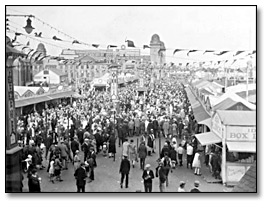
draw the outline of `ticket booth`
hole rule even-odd
[[[240,111],[218,110],[212,115],[211,126],[211,131],[203,134],[195,134],[196,137],[202,145],[213,144],[217,143],[222,142],[222,154],[221,173],[222,181],[224,185],[233,185],[237,184],[246,172],[250,167],[256,160],[256,111]]]

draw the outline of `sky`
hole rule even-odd
[[[178,52],[173,56],[173,49],[208,50],[215,50],[222,51],[229,50],[233,51],[244,50],[256,50],[256,8],[247,6],[230,6],[226,7],[214,6],[105,6],[103,7],[99,6],[9,6],[7,9],[7,14],[31,14],[48,24],[43,24],[34,18],[32,24],[35,29],[30,36],[34,37],[33,32],[42,32],[43,36],[49,39],[39,39],[58,46],[56,47],[46,44],[46,49],[50,55],[60,55],[62,48],[81,49],[94,49],[93,47],[71,44],[72,39],[68,38],[54,29],[55,28],[75,38],[76,40],[91,44],[100,44],[100,48],[105,49],[107,45],[115,45],[119,46],[124,45],[126,39],[134,41],[135,46],[141,48],[141,54],[149,55],[149,49],[142,50],[144,44],[149,45],[152,34],[158,34],[167,48],[166,57],[166,62],[183,63],[189,61],[205,61],[227,59],[233,59],[233,54],[229,53],[219,57],[211,53],[203,55],[203,52],[192,53],[188,56],[183,52]],[[26,25],[26,18],[22,17],[9,17],[11,29],[24,32],[22,27]],[[18,37],[18,41],[25,44],[30,40],[31,47],[36,48],[39,42],[26,37]],[[61,42],[52,40],[53,35],[54,36],[71,42]],[[12,39],[15,34],[7,33]]]

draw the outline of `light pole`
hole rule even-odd
[[[7,17],[28,17],[27,21],[27,25],[24,27],[23,27],[28,34],[29,34],[36,28],[32,27],[31,22],[32,24],[32,22],[30,18],[35,18],[35,16],[31,15],[20,15],[6,14]]]

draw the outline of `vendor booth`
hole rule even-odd
[[[213,115],[211,121],[211,132],[207,132],[202,134],[197,134],[195,135],[198,140],[203,146],[222,142],[222,152],[221,173],[222,181],[224,185],[233,185],[237,184],[246,172],[250,167],[256,160],[256,111],[245,111],[217,110]]]

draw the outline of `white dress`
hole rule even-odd
[[[53,176],[54,172],[54,161],[51,161],[50,163],[49,174],[52,174]]]
[[[200,155],[199,153],[195,153],[194,159],[193,160],[192,167],[199,168],[201,168]]]

